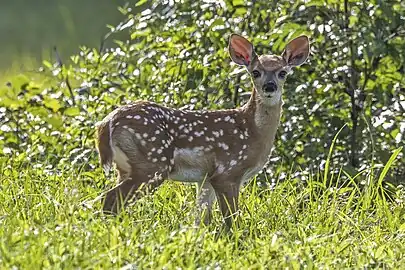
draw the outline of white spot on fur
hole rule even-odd
[[[218,143],[218,146],[223,149],[226,150],[230,149],[228,148],[230,147],[226,144],[224,143]]]
[[[199,132],[195,131],[197,132],[194,132],[194,135],[197,137],[202,137],[200,136],[204,135],[204,131]]]
[[[133,118],[138,120],[142,118],[140,117],[142,116],[136,115],[134,116],[133,117]]]

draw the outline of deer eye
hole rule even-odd
[[[281,71],[280,71],[278,75],[280,79],[285,79],[285,78],[287,74],[287,72],[283,70]]]
[[[252,73],[253,77],[256,78],[260,77],[261,75],[261,74],[258,70],[254,70]]]

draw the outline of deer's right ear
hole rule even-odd
[[[230,56],[233,61],[234,62],[239,65],[242,65],[248,67],[252,61],[254,57],[255,54],[253,46],[247,39],[241,36],[236,34],[232,34],[229,41],[229,50]]]

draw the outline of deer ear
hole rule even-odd
[[[282,55],[283,58],[289,66],[298,66],[304,63],[308,57],[310,50],[309,40],[307,36],[301,36],[294,39],[288,43]]]
[[[241,36],[236,34],[232,34],[229,41],[229,50],[230,56],[233,61],[234,62],[239,65],[242,65],[248,67],[252,61],[255,55],[254,49],[252,44],[245,38]]]

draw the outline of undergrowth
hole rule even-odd
[[[101,206],[98,198],[106,188],[98,180],[105,178],[99,167],[92,172],[76,169],[50,171],[44,166],[23,165],[11,159],[2,165],[0,179],[0,269],[115,269],[123,267],[127,269],[195,268],[204,269],[239,269],[286,268],[290,269],[339,268],[400,268],[405,262],[402,255],[405,251],[405,213],[403,207],[404,192],[399,188],[388,194],[384,182],[384,176],[401,149],[397,149],[383,169],[377,173],[371,167],[352,177],[341,170],[315,173],[303,181],[292,178],[272,185],[251,181],[242,191],[240,203],[241,207],[237,225],[233,227],[231,233],[222,230],[222,222],[218,207],[214,213],[214,219],[211,225],[198,227],[194,226],[195,212],[195,187],[167,181],[156,193],[147,195],[129,207],[127,211],[116,217],[105,216],[100,212]],[[357,178],[365,175],[366,184],[359,184]]]

